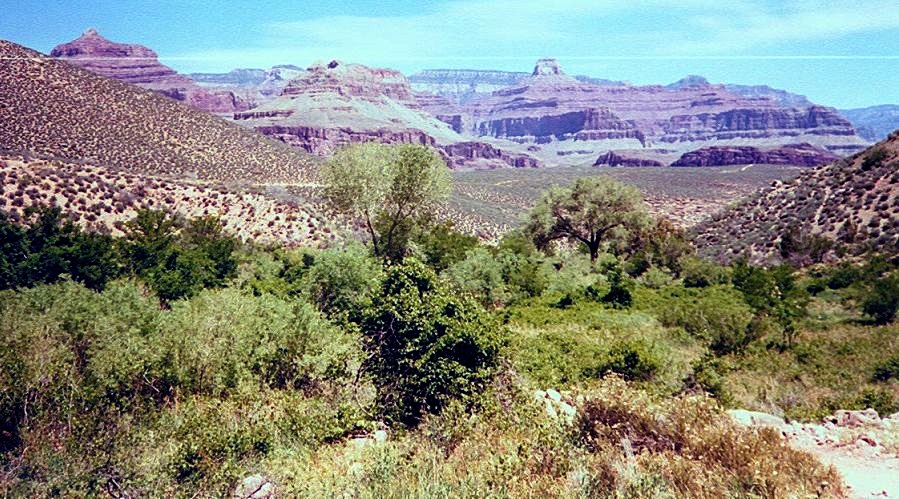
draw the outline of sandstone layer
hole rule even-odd
[[[670,166],[695,166],[699,167],[712,166],[763,164],[777,165],[818,166],[838,160],[839,156],[826,150],[818,148],[806,143],[800,144],[789,144],[781,147],[764,149],[750,146],[714,146],[685,153],[675,162]]]
[[[191,79],[160,63],[157,54],[149,48],[140,45],[116,43],[106,39],[93,29],[89,29],[80,37],[73,41],[59,45],[51,51],[51,57],[58,58],[99,75],[119,80],[157,92],[201,110],[217,113],[228,113],[249,108],[245,101],[229,90],[213,88],[202,88]]]
[[[472,140],[461,135],[450,125],[423,111],[406,78],[397,71],[331,61],[330,63],[313,65],[286,85],[278,97],[251,110],[234,113],[234,120],[295,147],[316,155],[327,155],[341,145],[354,142],[376,141],[384,143],[412,143],[430,146],[440,151],[453,168],[533,167],[540,165],[538,161],[525,154],[507,152],[492,144]]]

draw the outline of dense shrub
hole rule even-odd
[[[203,289],[223,286],[236,272],[237,262],[233,255],[238,241],[223,233],[220,221],[214,217],[206,217],[185,221],[161,211],[140,210],[134,219],[124,224],[125,237],[122,242],[123,252],[132,271],[145,280],[165,303],[182,298],[193,296]]]
[[[477,237],[461,233],[455,229],[451,221],[439,223],[425,224],[413,239],[423,257],[422,261],[439,273],[456,263],[464,259],[468,252],[478,246],[479,242]]]
[[[899,379],[899,354],[889,359],[876,367],[873,374],[873,379],[877,381],[886,381],[890,379]]]
[[[709,260],[691,257],[681,259],[680,264],[681,269],[680,274],[684,287],[704,287],[729,283],[731,279],[731,274],[728,268],[717,264]]]
[[[658,312],[662,323],[670,327],[681,327],[690,334],[705,341],[709,348],[720,355],[741,350],[756,338],[749,326],[753,315],[751,309],[741,300],[740,295],[725,287],[710,287],[702,290],[674,290],[665,304]]]
[[[438,413],[448,400],[455,399],[471,402],[490,379],[498,364],[502,338],[498,325],[471,300],[457,297],[439,283],[434,272],[413,258],[406,263],[390,268],[378,293],[360,321],[365,349],[369,354],[365,369],[373,375],[383,413],[389,420],[406,424],[416,424],[425,413]]]
[[[862,304],[862,312],[872,317],[877,324],[886,324],[893,321],[899,308],[899,277],[895,276],[890,276],[879,279],[873,283]]]
[[[25,227],[11,221],[6,214],[0,211],[0,289],[32,286],[41,283],[52,283],[58,281],[64,274],[94,290],[101,290],[109,280],[121,275],[122,267],[112,239],[109,235],[86,232],[64,217],[60,209],[54,208],[31,208],[26,210],[26,216],[31,222]]]
[[[342,312],[352,315],[357,313],[370,302],[372,292],[376,287],[381,274],[381,266],[363,247],[351,246],[340,250],[328,250],[315,255],[311,265],[304,270],[301,280],[301,287],[305,296],[321,310],[332,315]]]

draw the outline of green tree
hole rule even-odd
[[[539,248],[546,248],[552,241],[565,240],[584,245],[590,255],[591,262],[595,261],[604,242],[627,240],[628,233],[649,225],[649,218],[642,203],[641,195],[637,189],[615,181],[605,176],[578,179],[571,188],[554,187],[546,192],[531,212],[525,229]]]
[[[422,263],[410,258],[400,265],[391,268],[372,304],[364,314],[360,322],[367,357],[364,368],[373,375],[380,403],[388,419],[410,425],[417,424],[425,413],[438,413],[450,399],[460,399],[464,402],[472,402],[473,397],[480,393],[497,368],[502,339],[498,324],[471,300],[456,296],[439,283],[435,274]]]
[[[899,277],[893,276],[889,276],[876,280],[864,300],[862,305],[862,309],[864,313],[872,317],[877,324],[886,324],[891,322],[895,319],[899,305]]]
[[[348,216],[364,226],[371,239],[373,251],[377,256],[393,260],[401,259],[412,230],[419,219],[433,214],[434,207],[448,195],[450,183],[449,171],[444,161],[434,151],[423,146],[408,144],[389,146],[369,142],[349,145],[337,151],[320,170],[325,195],[334,211]]]

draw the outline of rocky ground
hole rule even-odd
[[[788,423],[782,418],[766,413],[732,409],[729,413],[738,424],[753,428],[771,427],[781,432],[792,447],[812,453],[824,463],[833,466],[840,472],[851,491],[851,497],[858,498],[885,497],[899,497],[899,413],[882,418],[872,409],[861,411],[836,411],[834,415],[827,417],[820,423]]]

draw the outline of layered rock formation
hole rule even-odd
[[[750,146],[713,146],[688,152],[670,166],[691,166],[696,167],[758,164],[808,166],[817,166],[829,163],[840,159],[838,155],[823,149],[818,148],[806,143],[800,144],[789,144],[781,147],[764,149]]]
[[[531,76],[524,77],[515,85],[493,91],[490,95],[474,98],[462,106],[431,98],[418,100],[422,107],[468,135],[508,141],[537,147],[536,155],[548,162],[557,162],[560,156],[570,163],[591,162],[601,153],[611,150],[640,150],[647,159],[667,163],[673,162],[685,152],[712,145],[770,147],[804,142],[838,153],[854,152],[867,144],[836,110],[822,106],[784,107],[778,99],[759,88],[753,90],[758,96],[748,97],[729,91],[722,85],[711,85],[702,77],[688,77],[667,87],[618,84],[596,85],[567,76],[554,59],[539,60]]]
[[[872,142],[876,142],[884,139],[892,132],[899,129],[899,105],[880,105],[863,108],[841,110],[840,112],[850,120],[863,138]]]
[[[51,56],[82,67],[96,74],[152,90],[201,110],[218,113],[228,113],[249,108],[248,104],[234,93],[224,89],[202,88],[189,78],[160,63],[155,52],[141,45],[114,43],[101,36],[95,29],[89,29],[80,37],[74,41],[57,46],[51,52]]]
[[[492,168],[502,166],[536,166],[538,162],[524,154],[515,154],[504,151],[494,145],[473,141],[459,135],[452,126],[422,111],[420,104],[404,76],[396,71],[330,61],[331,63],[314,65],[288,83],[277,98],[249,111],[235,113],[233,119],[293,146],[315,154],[326,155],[336,147],[349,142],[376,141],[387,143],[397,142],[423,144],[440,149],[453,167]],[[451,122],[453,117],[441,117]]]
[[[658,161],[648,159],[624,156],[612,151],[610,151],[598,157],[592,166],[604,166],[617,167],[621,166],[628,167],[656,167],[665,166],[664,164]]]

